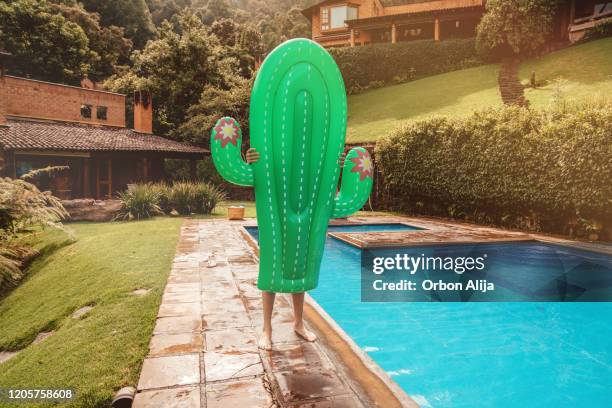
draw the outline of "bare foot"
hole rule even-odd
[[[258,341],[258,347],[263,350],[268,350],[268,351],[272,349],[272,344],[271,333],[263,332],[260,337]]]
[[[303,326],[295,326],[294,329],[295,333],[299,336],[305,340],[309,342],[313,342],[317,340],[317,336],[315,334],[308,330]]]

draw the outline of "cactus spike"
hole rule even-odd
[[[373,180],[373,161],[368,151],[360,146],[351,150],[347,155],[343,169],[341,186],[340,191],[335,198],[332,218],[338,218],[345,217],[361,209],[367,201],[371,191]]]
[[[253,169],[243,159],[241,154],[242,134],[239,123],[234,119],[230,117],[223,117],[216,122],[211,134],[211,152],[215,166],[220,174],[228,181],[241,186],[253,186],[254,182]]]
[[[345,173],[340,194],[335,196],[341,169],[337,161],[344,148],[347,113],[347,103],[344,82],[336,63],[323,47],[310,40],[294,39],[283,43],[270,53],[258,71],[251,96],[250,113],[250,145],[260,153],[260,159],[250,166],[252,174],[246,181],[254,182],[259,233],[260,263],[258,286],[261,290],[273,292],[304,292],[317,286],[329,219],[333,216],[349,215],[367,200],[372,185],[371,168],[359,161],[368,153],[362,148],[352,149],[345,163]],[[219,172],[231,181],[243,179],[227,172],[227,155],[222,158],[217,150],[225,149],[213,138],[213,156]],[[226,143],[225,148],[235,149]]]

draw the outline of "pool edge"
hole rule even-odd
[[[326,347],[339,357],[349,374],[347,377],[358,383],[360,389],[367,393],[369,398],[375,405],[387,407],[398,406],[409,408],[419,408],[419,406],[377,363],[362,350],[354,341],[316,301],[306,292],[306,300],[305,315],[307,320],[319,333],[323,334]],[[397,404],[390,404],[390,398],[396,400]]]

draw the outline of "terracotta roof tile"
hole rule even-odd
[[[115,127],[46,121],[18,120],[10,119],[8,123],[9,127],[0,127],[0,147],[6,150],[21,150],[25,149],[75,151],[135,151],[201,154],[207,153],[208,150],[163,138],[163,137],[135,132],[130,129]]]

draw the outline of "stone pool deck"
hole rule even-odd
[[[138,408],[161,407],[165,408],[272,407],[357,407],[370,406],[352,382],[337,366],[320,342],[310,343],[301,340],[293,333],[291,305],[284,296],[277,297],[273,319],[274,350],[269,352],[257,349],[257,335],[261,330],[262,317],[260,292],[256,287],[257,259],[252,249],[240,235],[241,224],[220,220],[186,220],[182,227],[177,252],[161,303],[148,355],[144,362],[133,407]]]

